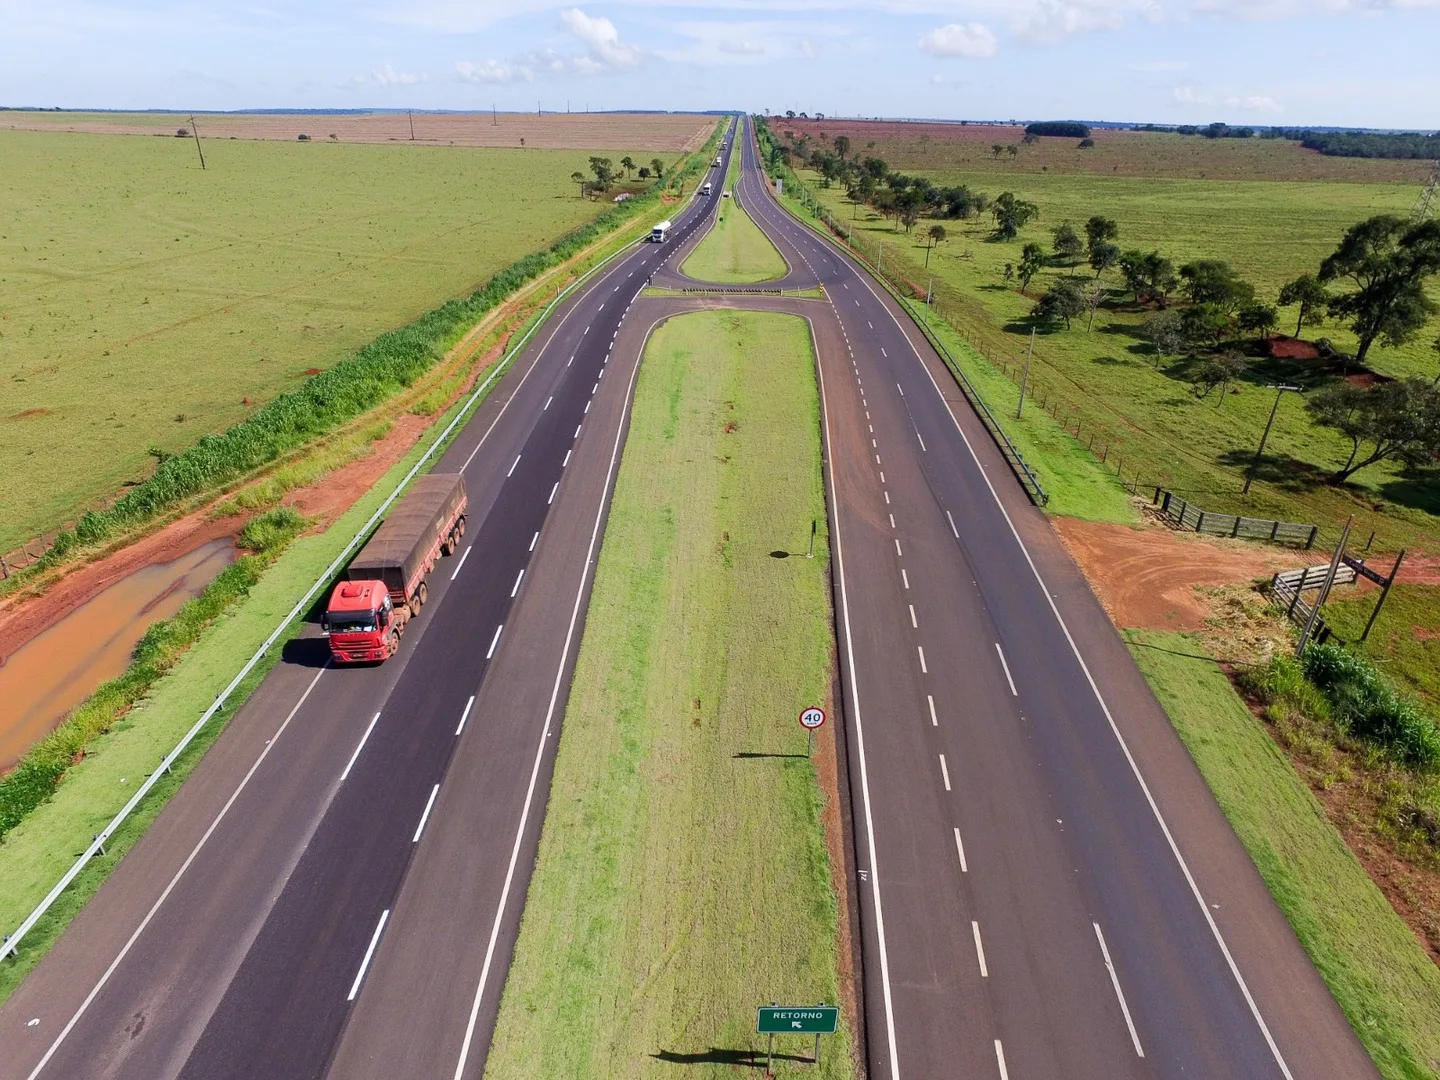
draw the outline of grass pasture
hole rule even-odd
[[[1313,387],[1324,380],[1294,364],[1252,356],[1250,369],[1228,394],[1197,398],[1189,381],[1191,363],[1174,359],[1158,366],[1140,330],[1144,314],[1117,294],[1122,282],[1114,270],[1105,279],[1117,291],[1098,311],[1091,331],[1080,318],[1072,329],[1041,332],[1036,339],[1030,384],[1040,396],[1062,403],[1062,414],[1080,417],[1085,442],[1094,435],[1097,455],[1107,445],[1112,468],[1118,456],[1128,478],[1174,488],[1208,509],[1316,523],[1332,531],[1353,511],[1362,537],[1374,529],[1385,551],[1408,545],[1440,546],[1440,483],[1408,475],[1384,462],[1356,475],[1351,490],[1329,488],[1322,480],[1344,460],[1349,448],[1337,435],[1313,427],[1299,400],[1282,403],[1256,484],[1247,498],[1240,498],[1241,483],[1274,399],[1265,384],[1282,380]],[[1022,245],[1034,241],[1049,249],[1051,228],[1067,220],[1079,227],[1094,213],[1118,220],[1121,247],[1157,248],[1179,265],[1200,256],[1226,259],[1272,303],[1282,282],[1316,268],[1349,225],[1375,213],[1409,213],[1417,190],[1407,184],[1139,179],[1076,175],[975,172],[928,173],[938,183],[965,183],[994,195],[1009,189],[1040,206],[1040,215],[1011,243],[990,241],[990,219],[943,222],[951,235],[932,252],[928,270],[921,236],[930,223],[923,217],[910,238],[862,206],[858,213],[839,188],[815,191],[836,216],[852,226],[856,243],[874,258],[883,243],[885,265],[923,288],[932,275],[940,313],[973,335],[983,349],[1023,359],[1030,332],[1029,311],[1049,282],[1070,269],[1050,267],[1032,281],[1026,295],[1002,276],[1005,263],[1019,263]],[[1438,326],[1403,348],[1373,348],[1370,364],[1384,375],[1434,375],[1440,360],[1429,346]],[[1353,337],[1340,326],[1306,328],[1305,338],[1328,336],[1341,348],[1353,348]],[[1293,309],[1280,309],[1281,329],[1294,330]],[[1088,281],[1094,272],[1083,265],[1074,271]],[[1431,281],[1431,293],[1440,299],[1440,282]]]
[[[1195,657],[1205,651],[1199,639],[1186,635],[1134,630],[1126,632],[1133,654],[1296,933],[1386,1080],[1425,1080],[1440,1071],[1440,971],[1370,879],[1285,756],[1235,692],[1214,661]]]
[[[0,551],[7,551],[150,474],[155,464],[147,449],[172,454],[233,423],[385,331],[488,279],[494,272],[599,214],[609,204],[580,200],[568,174],[585,166],[585,152],[312,144],[217,140],[207,145],[208,171],[199,170],[193,144],[183,141],[0,129],[0,220],[0,384],[6,388],[0,419],[0,462],[8,481],[0,495]]]
[[[690,1063],[686,1075],[731,1075],[765,1045],[754,1033],[756,1004],[837,1000],[837,909],[820,823],[822,796],[795,715],[828,697],[832,670],[826,534],[820,531],[814,560],[771,557],[773,550],[801,550],[811,519],[825,523],[816,389],[808,327],[790,315],[716,311],[679,316],[658,328],[646,352],[562,733],[540,850],[486,1068],[490,1078],[674,1077],[677,1064]],[[853,1077],[848,1034],[826,1039],[821,1077]]]

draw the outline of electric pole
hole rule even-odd
[[[195,123],[193,114],[190,118],[191,131],[197,148],[202,171],[206,171],[206,165],[198,134],[198,129]]]
[[[410,141],[415,141],[415,137],[413,123],[413,112],[407,109],[407,117],[409,121],[410,137]]]
[[[1266,425],[1258,448],[1247,474],[1242,494],[1248,494],[1257,470],[1276,415],[1281,398],[1285,392],[1302,392],[1302,388],[1283,384],[1272,384],[1266,388],[1277,390],[1277,395]]]
[[[1017,409],[1017,420],[1021,417],[1023,410],[1023,404],[1028,382],[1028,378],[1036,330],[1032,326],[1032,332],[1027,352],[1020,390],[1019,403]]]

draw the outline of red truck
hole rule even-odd
[[[427,598],[426,578],[441,554],[452,555],[465,531],[468,500],[462,474],[429,474],[419,478],[348,566],[333,591],[321,623],[335,663],[380,662],[395,654],[406,622],[419,613]]]

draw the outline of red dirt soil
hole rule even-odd
[[[1247,583],[1279,571],[1323,561],[1312,552],[1290,552],[1243,541],[1218,540],[1174,532],[1159,525],[1135,527],[1058,517],[1051,521],[1072,557],[1076,560],[1112,620],[1118,627],[1184,631],[1202,629],[1211,612],[1195,588]]]
[[[1321,355],[1318,346],[1312,342],[1299,339],[1282,337],[1271,337],[1267,346],[1270,357],[1302,361],[1318,361]]]

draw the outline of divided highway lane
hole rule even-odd
[[[537,534],[550,529],[557,492],[605,369],[608,342],[649,273],[675,249],[646,244],[626,255],[559,310],[436,467],[465,470],[472,497],[470,547],[436,569],[428,607],[406,636],[401,655],[381,668],[336,670],[322,667],[323,643],[298,642],[239,714],[188,783],[55,948],[0,1011],[1,1076],[129,1077],[316,1076],[322,1073],[380,935],[379,927],[425,834],[437,830],[447,801],[436,796],[452,760],[503,755],[506,732],[473,725],[456,737],[458,722],[496,655]],[[528,798],[524,776],[486,793],[497,819],[519,819]],[[509,859],[511,845],[498,833],[471,843],[476,860]],[[681,240],[713,210],[715,197],[698,201],[678,219]]]
[[[761,195],[746,204],[772,239],[790,245],[824,285],[846,342],[844,354],[822,353],[821,362],[844,672],[864,909],[869,1043],[875,1076],[1364,1076],[1375,1072],[1098,608],[1039,514],[1020,502],[1003,464],[918,332],[902,329],[904,315],[841,256]],[[1049,594],[1031,565],[1057,583]]]

